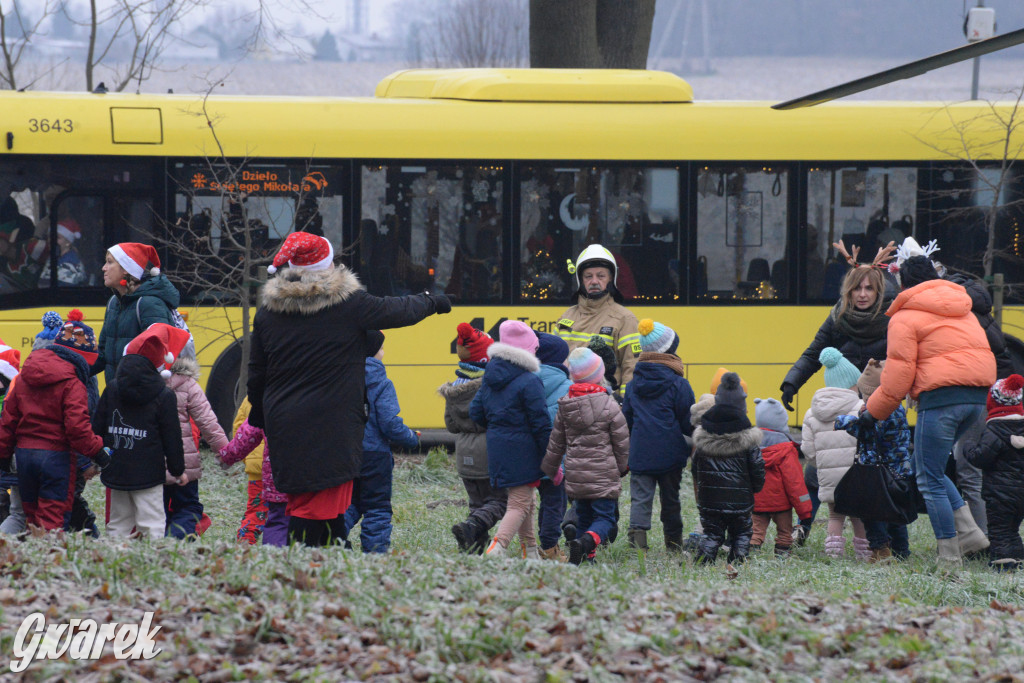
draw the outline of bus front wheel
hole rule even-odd
[[[239,381],[242,352],[240,341],[236,341],[223,351],[214,364],[207,383],[206,392],[208,400],[217,417],[218,421],[229,439],[233,433],[232,428],[236,411],[234,399],[235,390]]]

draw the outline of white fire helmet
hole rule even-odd
[[[580,275],[585,268],[596,266],[604,266],[611,270],[613,285],[617,285],[617,266],[615,258],[611,252],[600,244],[593,244],[586,247],[579,255],[574,266],[570,260],[568,264],[568,271],[575,276],[577,292],[582,288]]]

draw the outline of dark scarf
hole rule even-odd
[[[866,311],[859,310],[852,306],[848,306],[843,314],[839,315],[840,304],[836,303],[830,314],[838,331],[861,346],[865,346],[886,337],[889,318],[884,312],[874,315],[873,308]]]
[[[52,351],[64,360],[70,363],[74,368],[78,378],[82,383],[88,387],[90,375],[90,369],[88,364],[83,356],[68,348],[57,344],[56,343],[45,348]]]

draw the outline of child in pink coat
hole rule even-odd
[[[264,443],[262,474],[262,498],[268,508],[262,535],[262,544],[282,547],[287,545],[289,520],[286,510],[287,496],[277,490],[274,484],[271,467],[269,445],[265,443],[265,436],[262,429],[250,425],[247,418],[238,428],[234,437],[218,454],[223,466],[227,467],[242,460],[261,443]]]
[[[202,471],[198,440],[192,429],[193,422],[212,449],[218,451],[226,446],[228,441],[207,398],[197,382],[200,374],[199,366],[196,360],[182,355],[171,365],[171,377],[165,377],[166,384],[175,394],[184,450],[185,466],[189,484],[179,486],[174,484],[175,479],[167,472],[164,491],[164,500],[167,511],[167,536],[178,538],[201,534],[210,525],[197,490]]]

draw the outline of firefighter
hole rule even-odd
[[[614,352],[617,363],[615,379],[620,393],[631,379],[636,359],[640,352],[640,338],[637,318],[621,304],[623,297],[616,287],[617,267],[614,255],[603,246],[596,244],[587,247],[581,252],[574,265],[569,262],[569,271],[575,275],[577,287],[574,296],[576,303],[564,312],[557,323],[558,335],[569,344],[570,350],[588,344],[594,336],[601,338]]]

